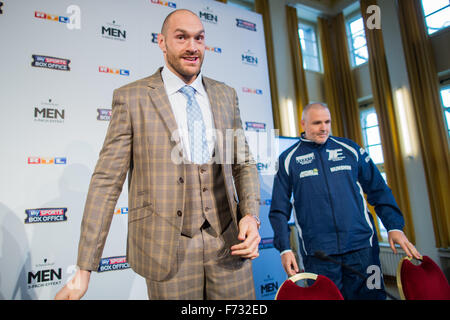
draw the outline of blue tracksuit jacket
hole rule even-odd
[[[371,246],[375,230],[370,220],[364,193],[367,194],[367,201],[374,206],[377,214],[388,231],[395,229],[402,230],[404,226],[404,219],[390,189],[386,184],[378,169],[364,149],[349,139],[330,136],[324,144],[320,145],[303,138],[280,155],[278,172],[275,176],[269,218],[274,231],[274,245],[280,252],[290,248],[288,222],[292,210],[291,197],[293,192],[295,222],[299,232],[301,255],[312,255],[319,250],[329,254],[340,254]]]

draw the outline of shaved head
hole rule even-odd
[[[195,16],[197,16],[195,13],[187,9],[178,9],[171,12],[171,13],[167,15],[162,25],[161,32],[164,36],[167,36],[167,33],[168,27],[170,23],[171,17],[178,14],[182,12],[189,13]]]

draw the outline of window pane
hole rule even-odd
[[[320,67],[318,59],[316,57],[304,56],[303,55],[304,64],[304,68],[306,69],[315,71],[320,72]]]
[[[442,89],[441,91],[441,95],[444,107],[450,107],[450,88],[446,88],[448,89]]]
[[[373,145],[380,144],[381,142],[379,131],[379,127],[377,125],[376,127],[372,127],[367,129],[366,131],[367,135],[367,141],[368,145]]]
[[[319,55],[316,38],[315,29],[313,26],[308,25],[300,23],[298,31],[302,53],[303,59],[303,68],[309,70],[320,72],[321,71],[320,66]]]
[[[364,30],[364,26],[362,17],[350,23],[350,31],[352,35],[357,33],[362,30]]]
[[[447,126],[447,129],[450,130],[450,111],[448,110],[446,110],[445,113],[446,122]]]
[[[300,25],[300,30],[302,30],[300,37],[307,40],[312,41],[316,41],[315,32],[314,27],[301,24]]]
[[[368,151],[370,156],[375,164],[383,163],[384,161],[381,145],[378,145],[374,146],[368,147]]]
[[[303,49],[302,52],[303,53],[306,55],[313,56],[318,56],[316,43],[305,40],[303,42],[304,44],[302,48]]]
[[[355,65],[357,66],[364,63],[368,61],[368,54],[367,47],[363,47],[359,49],[355,51],[354,50]]]
[[[448,7],[444,9],[434,14],[433,14],[426,18],[426,22],[428,29],[428,33],[431,34],[443,28],[450,26],[450,7]]]
[[[450,4],[448,0],[422,0],[422,5],[424,10],[425,16],[426,16]]]
[[[376,112],[373,112],[368,115],[367,116],[365,122],[365,127],[377,126],[378,124],[377,116]]]
[[[366,46],[366,40],[364,32],[361,32],[356,35],[352,36],[354,37],[352,38],[353,42],[352,44],[354,49],[356,49],[360,48],[364,46]]]

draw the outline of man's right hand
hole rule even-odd
[[[288,276],[290,277],[300,272],[299,271],[299,270],[297,262],[294,253],[291,251],[285,251],[281,256],[281,261],[284,269]]]
[[[87,291],[90,278],[90,271],[84,270],[77,270],[75,276],[55,295],[55,300],[78,300],[82,298]]]

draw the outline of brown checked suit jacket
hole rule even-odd
[[[91,180],[82,221],[77,263],[80,268],[86,270],[97,270],[117,202],[128,172],[128,225],[127,260],[134,271],[148,279],[156,281],[164,280],[177,265],[177,251],[182,228],[185,198],[185,184],[183,180],[186,165],[172,160],[181,150],[179,138],[173,134],[178,128],[162,81],[161,68],[153,75],[114,90],[111,119],[102,149]],[[259,214],[259,181],[256,167],[249,153],[246,141],[243,148],[245,156],[239,160],[233,151],[244,136],[235,89],[203,76],[203,82],[209,98],[216,130],[223,133],[223,139],[217,139],[216,157],[222,164],[225,186],[233,220],[236,226],[241,218],[237,208],[237,199],[241,214]],[[224,138],[230,133],[230,129],[235,133],[231,143]],[[229,161],[231,154],[233,162]]]

